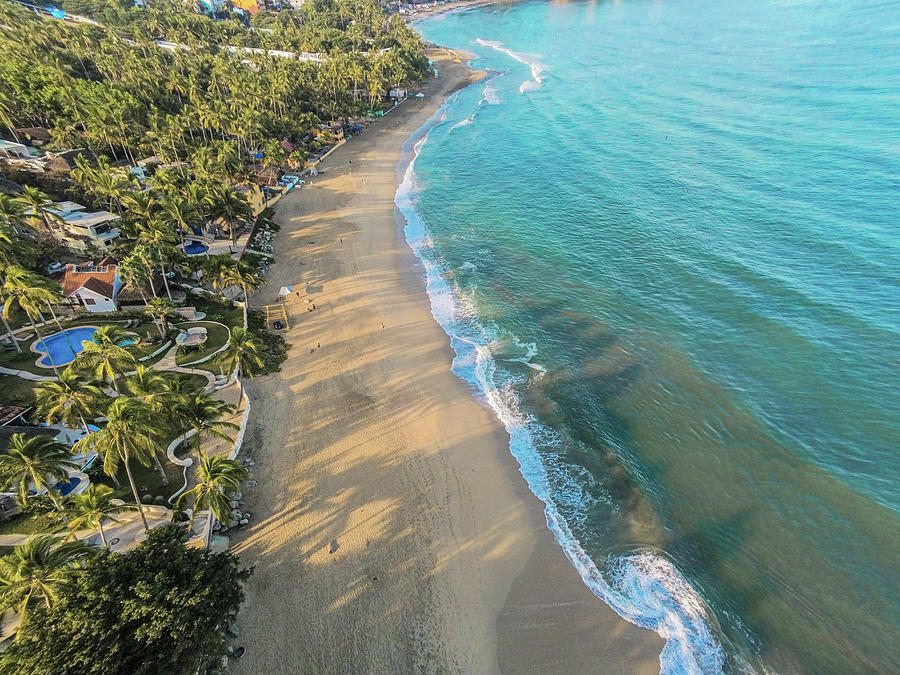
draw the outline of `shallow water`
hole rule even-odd
[[[677,1],[664,3],[532,3],[454,13],[417,23],[426,39],[473,52],[492,77],[455,95],[426,139],[397,197],[408,221],[407,237],[426,264],[434,313],[451,336],[457,358],[453,369],[493,406],[512,434],[511,446],[533,491],[547,503],[548,523],[589,586],[622,615],[667,637],[663,672],[770,669],[782,672],[891,672],[900,662],[900,527],[898,365],[900,298],[897,195],[900,184],[900,6],[894,3],[747,3]]]

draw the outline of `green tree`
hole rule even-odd
[[[229,429],[237,430],[239,425],[219,419],[223,416],[234,412],[235,407],[213,397],[204,391],[202,391],[190,396],[185,397],[174,406],[174,415],[185,429],[191,429],[195,432],[193,444],[199,453],[201,437],[208,436],[220,438],[227,441],[232,440],[224,430]]]
[[[98,380],[107,379],[112,382],[114,390],[119,393],[119,389],[116,379],[118,375],[122,374],[127,366],[135,365],[136,361],[132,353],[120,344],[126,339],[124,331],[119,327],[112,325],[106,325],[98,328],[91,339],[82,342],[83,350],[78,356],[75,363],[77,368],[84,368]]]
[[[29,614],[33,607],[41,605],[46,609],[51,608],[62,590],[83,567],[86,561],[96,553],[96,549],[82,542],[64,542],[61,535],[37,534],[29,537],[24,544],[15,547],[12,553],[0,559],[0,609],[10,608],[20,613],[22,619],[17,640],[27,631]]]
[[[59,216],[53,209],[55,203],[51,200],[47,194],[31,186],[25,186],[22,193],[18,196],[15,199],[24,210],[42,223],[47,233],[53,235],[58,227],[59,221]]]
[[[193,507],[189,527],[192,527],[195,515],[201,510],[209,510],[221,523],[228,523],[231,515],[231,501],[228,494],[239,491],[239,481],[247,479],[249,475],[248,470],[235,460],[229,459],[222,455],[210,457],[202,453],[197,470],[197,484],[191,489],[182,494],[178,500],[179,505],[184,499],[193,498]]]
[[[149,271],[142,260],[134,255],[129,255],[118,262],[118,273],[123,282],[138,289],[144,304],[148,302],[143,288],[151,283],[152,272]]]
[[[67,479],[70,471],[78,470],[78,466],[72,461],[69,448],[47,436],[42,435],[27,437],[21,433],[12,435],[7,453],[0,455],[0,480],[4,489],[15,489],[19,503],[24,506],[32,490],[39,492],[46,491],[58,511],[62,513],[64,509],[61,497],[54,486],[59,482]]]
[[[250,291],[259,289],[265,282],[263,278],[245,262],[239,260],[236,264],[220,271],[217,281],[224,287],[235,285],[241,287],[244,295],[243,308],[244,327],[247,326]]]
[[[254,217],[249,203],[243,194],[232,188],[228,188],[221,191],[215,199],[211,212],[212,216],[225,224],[228,229],[232,244],[232,248],[236,249],[236,234],[239,224],[249,221]]]
[[[166,263],[174,257],[174,246],[175,240],[173,232],[156,222],[151,222],[138,236],[137,243],[156,253],[153,257],[159,266],[167,297],[171,302],[172,298],[166,274]]]
[[[43,338],[34,319],[41,319],[41,311],[43,307],[50,307],[52,312],[52,303],[58,301],[61,291],[60,286],[51,280],[17,266],[10,266],[7,270],[0,292],[0,298],[3,302],[3,318],[7,322],[12,313],[19,307],[25,312],[35,333],[42,340]],[[59,375],[56,364],[51,361],[51,365],[55,373]]]
[[[17,641],[0,656],[0,673],[57,674],[64,663],[67,672],[94,675],[111,673],[188,675],[217,671],[227,650],[226,627],[235,620],[244,597],[242,587],[252,572],[239,567],[238,559],[230,552],[216,553],[184,546],[184,532],[174,524],[151,531],[143,543],[122,555],[104,552],[59,591],[57,600],[50,607],[36,606]]]
[[[111,486],[92,484],[83,493],[70,496],[68,507],[71,518],[68,526],[73,536],[76,531],[81,528],[98,528],[104,549],[109,547],[104,530],[103,521],[107,520],[116,523],[120,522],[114,517],[122,512],[133,508],[114,498],[115,493]]]
[[[223,353],[223,359],[229,373],[236,371],[240,387],[239,401],[243,401],[243,393],[244,387],[243,378],[244,374],[252,374],[254,369],[263,367],[263,363],[259,355],[264,347],[261,341],[244,328],[237,327],[232,330],[226,348]]]
[[[70,428],[81,425],[86,433],[90,433],[85,419],[91,419],[102,413],[108,400],[101,388],[92,382],[84,380],[78,372],[70,367],[65,369],[60,373],[59,380],[43,382],[38,385],[36,392],[37,411],[41,418],[52,424],[60,420]]]
[[[203,280],[212,284],[213,289],[218,290],[220,294],[224,297],[224,291],[231,283],[225,283],[225,281],[231,274],[231,270],[236,267],[236,262],[227,254],[219,254],[221,255],[208,256],[201,262],[200,267],[203,273]]]
[[[135,502],[138,506],[145,530],[149,530],[131,470],[131,461],[135,460],[145,466],[149,466],[157,451],[152,439],[158,417],[148,405],[129,397],[120,397],[113,402],[107,414],[107,423],[100,430],[82,438],[75,444],[73,451],[77,453],[86,453],[92,449],[103,457],[104,473],[113,477],[123,463]]]
[[[175,304],[164,298],[153,298],[150,302],[146,304],[145,314],[158,321],[158,325],[161,336],[164,338],[169,334],[170,327],[167,319],[178,316],[176,312],[177,308]]]

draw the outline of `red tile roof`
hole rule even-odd
[[[87,288],[108,298],[113,297],[117,266],[113,264],[85,267],[79,267],[70,263],[66,268],[65,275],[62,282],[64,296],[69,297],[82,288]],[[111,259],[107,258],[100,262],[105,263]]]

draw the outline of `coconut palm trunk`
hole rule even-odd
[[[243,311],[243,324],[245,329],[249,328],[248,327],[248,316],[249,294],[249,289],[245,283],[242,288],[244,294]]]
[[[52,303],[48,300],[46,303],[49,310],[54,321],[59,329],[62,330],[62,327],[58,318],[53,310]]]
[[[130,467],[130,454],[126,448],[123,454],[125,460],[124,463],[127,476],[142,522],[144,526],[145,531],[149,532],[149,528],[142,506],[143,508]]]
[[[155,465],[160,475],[161,479],[161,483],[163,487],[167,487],[169,485],[169,481],[166,475],[164,468],[161,463],[157,454],[155,452],[153,456]]]
[[[110,548],[106,538],[104,528],[102,522],[102,515],[98,523],[99,531],[101,538],[102,543],[104,548]]]
[[[6,330],[11,341],[15,348],[17,353],[21,354],[23,353],[21,347],[5,317],[0,314],[0,320],[2,320],[3,325]]]
[[[169,300],[173,301],[171,293],[167,279],[165,269],[161,261],[160,263],[160,267],[165,290]]]
[[[38,337],[40,342],[43,342],[44,339],[37,326],[33,318],[30,313],[26,312],[32,327],[35,333]],[[52,356],[48,348],[46,353],[50,361],[51,366],[57,378],[59,378],[60,373],[56,365],[53,360]]]

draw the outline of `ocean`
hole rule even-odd
[[[455,371],[497,414],[511,435],[510,448],[533,492],[546,504],[547,524],[591,590],[627,620],[656,631],[667,640],[659,662],[664,673],[724,672],[847,673],[900,671],[900,198],[900,3],[877,0],[741,2],[734,0],[529,3],[445,13],[413,24],[429,41],[469,51],[489,78],[454,95],[408,145],[416,160],[406,169],[395,201],[407,218],[406,237],[423,264],[433,312],[452,340]]]

